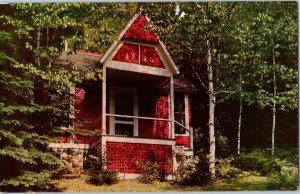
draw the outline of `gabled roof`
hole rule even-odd
[[[185,77],[181,75],[177,75],[179,76],[174,77],[174,90],[180,92],[192,93],[196,93],[200,91],[199,90],[196,85],[195,85],[191,82]],[[169,91],[170,84],[167,80],[166,82],[161,84],[158,88],[164,90]]]
[[[123,38],[137,40],[156,43],[158,42],[158,38],[153,32],[145,30],[145,28],[148,24],[150,21],[150,20],[145,14],[141,13],[140,14],[136,14],[129,23],[131,25],[127,25],[120,35],[119,34],[119,39]]]
[[[73,63],[77,66],[76,67],[82,70],[86,70],[94,68],[99,62],[100,59],[103,55],[103,53],[98,53],[81,50],[76,51],[76,53],[69,50],[68,52],[66,51],[62,52],[60,56],[58,58],[54,59],[54,63],[60,64]]]
[[[103,56],[100,61],[101,63],[105,63],[105,62],[108,58],[112,52],[116,50],[121,40],[130,40],[134,39],[136,41],[145,42],[150,43],[156,45],[159,50],[165,55],[164,57],[168,66],[168,69],[175,75],[179,74],[179,71],[170,55],[167,50],[165,46],[154,33],[145,30],[144,27],[149,23],[150,19],[143,13],[138,13],[133,17],[123,30],[118,37],[118,39],[114,42]]]

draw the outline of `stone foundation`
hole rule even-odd
[[[81,144],[63,143],[59,143],[55,144],[53,143],[49,145],[50,150],[51,150],[58,155],[59,155],[62,161],[66,167],[70,168],[75,170],[82,171],[84,166],[84,162],[88,153],[89,149],[89,145],[87,144]]]

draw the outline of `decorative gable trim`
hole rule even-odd
[[[103,65],[104,62],[112,52],[114,49],[115,51],[116,46],[117,46],[119,41],[114,41],[107,51],[105,53],[101,59],[100,60],[100,61]]]
[[[148,74],[162,76],[170,77],[170,75],[169,71],[165,69],[161,69],[153,67],[144,66],[140,65],[132,65],[127,63],[115,61],[111,61],[106,64],[106,67],[119,70],[122,70],[134,72]]]
[[[139,14],[135,14],[134,17],[133,17],[122,31],[118,37],[118,40],[122,40],[121,39],[124,35],[126,32],[138,17],[141,13],[137,13]],[[150,19],[146,16],[147,21],[150,22]]]
[[[167,59],[168,59],[168,62],[165,64],[170,64],[169,67],[175,76],[176,75],[180,73],[178,69],[170,55],[165,46],[163,43],[164,42],[159,41],[159,48],[162,49],[163,52],[161,52],[165,54]]]
[[[168,73],[175,75],[179,74],[179,71],[170,55],[167,50],[164,44],[159,40],[158,39],[158,43],[154,42],[151,45],[151,42],[147,43],[143,42],[144,41],[140,42],[139,40],[134,41],[125,39],[123,41],[123,36],[135,21],[142,13],[139,13],[134,16],[119,35],[117,40],[112,44],[104,55],[100,60],[100,62],[106,66],[107,62],[111,60],[115,55],[118,51],[124,42],[132,43],[137,44],[149,46],[151,46],[155,48],[159,56],[163,61],[165,65],[167,70],[171,72]],[[151,20],[145,15],[146,20],[149,22]]]

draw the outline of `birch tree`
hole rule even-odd
[[[272,2],[268,3],[261,4],[261,9],[257,11],[257,17],[255,17],[252,24],[259,49],[258,54],[260,58],[256,64],[256,71],[252,73],[256,78],[260,77],[256,82],[258,89],[254,92],[256,96],[255,100],[262,108],[267,107],[271,108],[272,112],[271,145],[272,155],[274,154],[275,148],[276,118],[276,114],[277,110],[288,110],[293,109],[298,106],[295,102],[297,98],[297,92],[295,89],[297,77],[296,46],[297,45],[296,38],[297,34],[296,25],[296,10],[294,3]],[[289,59],[282,57],[287,55],[291,56]],[[284,102],[289,100],[290,104]],[[286,9],[283,9],[283,4]]]
[[[226,97],[234,92],[229,89],[228,91],[225,87],[220,87],[220,82],[216,82],[216,79],[221,75],[215,75],[221,65],[225,65],[225,62],[223,56],[224,43],[229,30],[227,25],[235,5],[234,3],[202,3],[179,3],[181,12],[185,14],[183,18],[181,13],[179,17],[175,17],[175,4],[168,4],[168,6],[172,6],[172,9],[164,10],[164,16],[168,15],[166,23],[161,19],[153,19],[155,25],[162,27],[155,30],[162,35],[177,64],[185,75],[190,77],[195,80],[200,87],[205,90],[208,96],[208,100],[207,104],[209,108],[208,115],[208,119],[209,149],[208,153],[209,175],[212,181],[215,177],[215,107],[217,103],[217,97],[222,95]],[[163,33],[168,29],[169,33]],[[220,98],[219,100],[224,100]]]
[[[284,101],[279,102],[278,89],[278,83],[280,86],[280,99],[291,100],[296,99],[295,93],[297,93],[290,83],[295,82],[297,75],[295,72],[296,56],[295,52],[296,36],[295,4],[291,3],[275,2],[256,3],[250,2],[240,2],[236,8],[237,12],[230,22],[232,31],[230,32],[228,46],[226,53],[229,66],[232,70],[224,69],[225,74],[231,79],[225,80],[225,85],[231,85],[237,93],[230,98],[239,100],[237,143],[237,153],[240,153],[243,102],[245,105],[254,104],[262,108],[270,107],[273,115],[270,123],[272,123],[271,140],[272,153],[274,154],[276,117],[276,108],[282,110],[282,106],[287,106],[285,110],[293,110],[296,104],[291,102],[288,106],[281,103]],[[291,56],[288,60],[280,56]],[[289,87],[282,87],[287,83]],[[287,70],[294,73],[287,73]],[[288,9],[281,9],[285,7]]]

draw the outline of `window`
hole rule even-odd
[[[185,126],[185,104],[184,95],[177,94],[174,98],[174,116],[175,120],[184,126]],[[175,124],[175,134],[186,134],[186,130],[178,125],[179,124]]]
[[[115,134],[117,135],[121,135],[131,137],[133,136],[133,124],[117,124],[116,122],[115,127]]]
[[[115,92],[114,98],[115,102],[115,114],[122,115],[133,115],[134,102],[133,94],[131,93],[129,93]],[[116,120],[125,121],[133,121],[133,119],[129,118],[118,118],[117,116]]]
[[[137,92],[137,91],[133,89],[127,88],[121,88],[115,87],[110,89],[110,112],[111,114],[128,116],[137,116],[138,114],[137,109],[138,111]],[[119,135],[131,137],[134,136],[138,136],[138,121],[137,119],[129,118],[124,118],[116,116],[114,117],[110,117],[110,134],[113,135]]]

